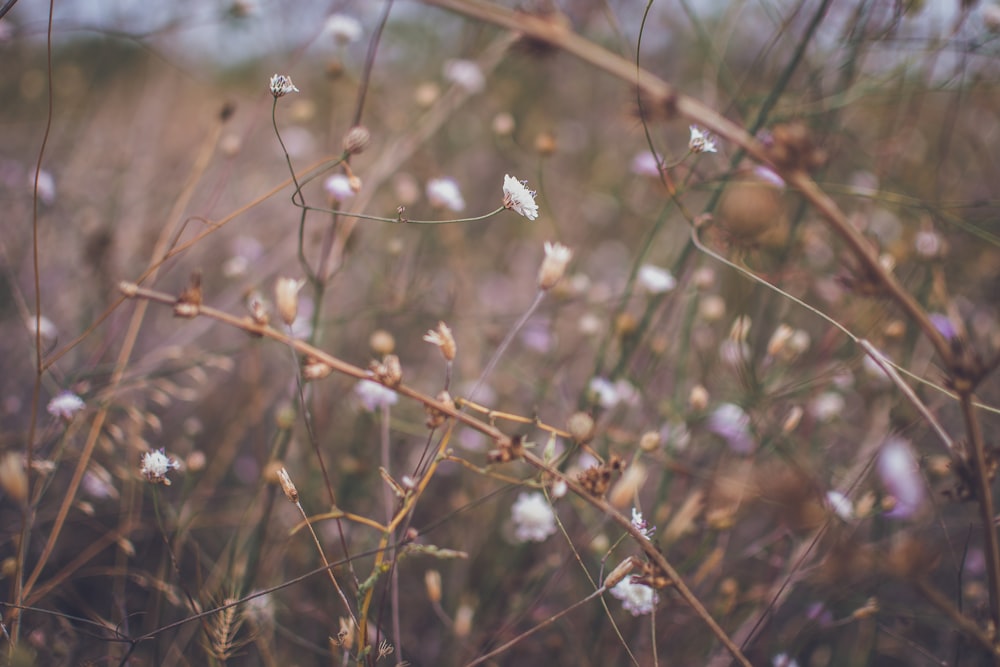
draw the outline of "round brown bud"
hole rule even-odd
[[[362,153],[370,143],[371,135],[368,129],[363,126],[359,125],[351,128],[344,138],[343,145],[344,151],[352,155]]]
[[[661,439],[659,433],[655,431],[648,431],[642,435],[639,441],[639,446],[642,451],[649,453],[656,451],[661,446]]]
[[[582,443],[588,442],[593,438],[595,427],[595,423],[593,419],[589,414],[582,412],[575,412],[569,419],[567,423],[567,429],[574,441]]]
[[[538,134],[535,139],[535,148],[538,153],[543,156],[550,156],[556,152],[557,146],[555,138],[553,134],[546,131]]]
[[[395,348],[395,340],[393,335],[386,330],[378,329],[373,332],[369,339],[369,344],[372,351],[379,356],[383,356],[394,353]]]

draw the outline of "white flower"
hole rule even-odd
[[[515,177],[505,174],[503,187],[505,208],[511,209],[530,220],[535,220],[538,216],[538,207],[535,201],[535,191],[529,190],[526,186],[527,181],[519,181]]]
[[[924,481],[920,473],[919,465],[908,441],[898,436],[891,436],[883,444],[878,456],[877,471],[883,484],[895,501],[895,506],[886,516],[898,518],[907,518],[917,513],[923,504],[926,495]]]
[[[656,294],[664,293],[674,289],[677,283],[675,278],[669,271],[653,265],[646,264],[641,266],[638,272],[637,277],[639,284],[645,288],[649,293]]]
[[[689,127],[690,131],[689,149],[692,153],[717,152],[715,143],[710,134],[694,124]]]
[[[362,36],[363,32],[361,23],[353,17],[341,14],[333,14],[326,21],[324,25],[324,32],[332,37],[336,43],[341,45],[356,41]]]
[[[166,476],[170,470],[178,468],[180,464],[165,454],[162,448],[151,452],[143,453],[140,472],[150,483],[161,483],[165,485],[170,485],[170,481]]]
[[[647,150],[636,154],[632,159],[630,169],[634,174],[642,176],[658,177],[660,174],[660,165],[664,161],[661,157]]]
[[[755,443],[750,430],[750,418],[742,408],[732,403],[723,403],[716,408],[707,420],[707,427],[709,431],[725,439],[732,450],[738,453],[749,453],[754,449]]]
[[[773,657],[772,663],[773,667],[799,667],[797,661],[784,653],[781,653]]]
[[[545,242],[544,247],[545,256],[539,270],[538,277],[538,283],[541,290],[548,290],[555,286],[563,276],[567,266],[572,257],[572,250],[558,243]]]
[[[827,504],[834,513],[844,521],[849,521],[853,518],[854,512],[853,504],[845,495],[835,490],[831,490],[826,495]]]
[[[825,423],[832,421],[842,413],[845,407],[845,400],[838,392],[829,391],[821,394],[812,400],[809,405],[809,412],[817,421]]]
[[[47,406],[47,411],[53,416],[68,421],[72,420],[74,415],[85,408],[85,403],[80,397],[73,393],[68,391],[64,391],[59,394],[50,400]]]
[[[632,509],[632,517],[631,522],[632,526],[642,533],[647,540],[651,540],[652,536],[655,531],[655,526],[650,527],[645,520],[641,511],[634,507]]]
[[[468,60],[455,59],[444,62],[444,75],[446,80],[464,89],[470,93],[475,93],[479,92],[485,88],[485,78],[480,68],[474,61]]]
[[[617,389],[613,383],[606,379],[601,377],[595,377],[590,380],[588,387],[589,392],[594,395],[598,404],[602,407],[608,409],[614,407],[620,400]]]
[[[512,507],[512,518],[515,525],[515,537],[521,541],[544,541],[557,530],[554,512],[543,494],[539,492],[532,493],[521,493]]]
[[[56,192],[55,181],[53,175],[48,170],[42,170],[38,172],[37,181],[37,190],[39,199],[43,204],[50,205],[55,202]],[[34,190],[35,184],[35,175],[32,171],[29,175],[29,186]]]
[[[33,338],[36,332],[36,328],[40,328],[42,339],[54,340],[57,337],[58,331],[54,323],[47,317],[43,315],[39,319],[33,316],[28,320],[27,325],[28,330]]]
[[[351,186],[350,180],[346,175],[338,173],[332,175],[325,180],[323,186],[325,190],[332,200],[338,202],[342,202],[353,197],[355,193]]]
[[[462,211],[465,207],[465,203],[457,184],[452,178],[437,178],[428,182],[426,188],[427,197],[431,204],[436,207],[448,209],[452,211]]]
[[[631,577],[627,577],[612,588],[610,592],[615,597],[621,600],[624,608],[635,616],[651,613],[655,608],[659,600],[657,592],[648,586],[631,582]]]
[[[360,380],[355,387],[355,393],[367,411],[372,412],[384,406],[390,406],[398,403],[398,396],[396,392],[378,383],[371,380]]]
[[[293,84],[291,78],[285,75],[274,74],[270,80],[270,93],[276,98],[295,92],[300,92],[298,88]]]

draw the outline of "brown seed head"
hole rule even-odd
[[[370,143],[371,137],[370,131],[364,126],[359,125],[351,128],[345,136],[343,142],[344,151],[352,155],[362,153]]]

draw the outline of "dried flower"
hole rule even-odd
[[[372,362],[370,369],[374,374],[376,379],[381,383],[389,387],[396,387],[401,383],[403,374],[399,358],[396,355],[390,354],[384,356],[381,363]]]
[[[154,483],[160,483],[168,486],[172,483],[166,476],[171,469],[179,468],[180,464],[175,460],[167,456],[162,448],[151,452],[143,453],[140,471],[147,481]]]
[[[558,243],[545,242],[544,246],[545,256],[539,270],[538,277],[539,289],[548,290],[555,286],[564,275],[567,266],[572,257],[572,252],[569,248]]]
[[[398,396],[396,392],[378,383],[371,380],[360,380],[355,387],[355,393],[363,406],[368,412],[373,412],[384,406],[390,406],[398,403]]]
[[[71,421],[74,415],[85,408],[85,403],[80,397],[69,391],[63,391],[49,401],[47,407],[47,411],[54,417],[60,418],[66,421]]]
[[[450,329],[443,321],[440,321],[436,329],[429,330],[424,336],[423,340],[434,345],[438,346],[445,360],[449,362],[453,361],[457,353],[457,345]]]
[[[301,91],[293,84],[291,78],[285,75],[274,74],[270,80],[270,92],[275,98],[279,98],[291,93],[296,93]]]
[[[569,418],[567,422],[567,430],[575,442],[582,443],[587,443],[593,438],[595,430],[595,422],[592,416],[584,412],[575,412]]]
[[[476,62],[470,60],[454,59],[445,62],[443,70],[445,79],[473,94],[482,91],[485,87],[485,78],[480,68]]]
[[[27,475],[25,469],[24,458],[20,453],[13,451],[7,451],[0,459],[0,486],[8,497],[20,503],[24,503],[28,497],[29,488]]]
[[[281,318],[290,327],[295,321],[298,310],[298,293],[304,285],[305,281],[301,279],[299,280],[283,277],[277,279],[275,286],[275,293],[277,310]]]
[[[636,563],[632,556],[624,560],[616,567],[612,571],[604,580],[604,584],[605,588],[613,588],[620,582],[634,569]]]
[[[354,196],[355,192],[352,186],[351,180],[348,176],[338,173],[330,176],[324,182],[323,187],[331,199],[336,202],[343,202]]]
[[[611,594],[622,601],[623,607],[634,616],[638,616],[650,613],[654,610],[659,601],[658,593],[649,586],[632,582],[630,577],[622,580],[611,589]]]
[[[427,197],[433,207],[446,209],[457,212],[465,209],[465,203],[457,184],[454,179],[448,178],[438,178],[430,180],[427,184],[426,191]]]
[[[689,126],[690,131],[689,150],[693,153],[717,152],[717,148],[714,140],[709,133],[694,125]]]
[[[535,220],[538,216],[538,207],[535,201],[536,192],[530,190],[526,187],[527,181],[519,181],[515,177],[505,174],[503,187],[504,197],[504,207],[512,210],[530,220]]]
[[[337,45],[342,45],[356,41],[361,38],[363,31],[362,26],[358,20],[350,16],[342,14],[333,14],[326,21],[324,25],[324,32],[332,37]]]
[[[287,471],[283,466],[277,472],[277,477],[279,482],[286,497],[291,503],[299,503],[299,494]]]
[[[543,494],[539,492],[532,493],[521,493],[512,507],[512,516],[515,526],[515,537],[521,541],[544,541],[557,530],[554,512]]]
[[[661,294],[672,290],[676,287],[677,281],[670,271],[650,264],[645,264],[640,267],[637,276],[638,283],[648,292],[654,294]]]

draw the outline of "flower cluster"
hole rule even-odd
[[[274,74],[270,80],[270,92],[275,98],[279,98],[291,93],[301,92],[293,83],[290,77],[278,74]]]
[[[505,175],[503,187],[504,197],[504,207],[512,210],[530,220],[535,220],[538,216],[538,207],[535,201],[536,192],[526,188],[527,181],[520,181],[509,175]]]
[[[520,541],[544,541],[557,530],[554,512],[544,495],[538,492],[532,493],[521,493],[512,507],[512,516],[515,527],[515,537]]]
[[[163,484],[168,486],[172,483],[166,476],[170,470],[179,468],[180,464],[175,460],[165,454],[163,448],[150,452],[144,453],[142,457],[140,471],[144,478],[149,482]]]

